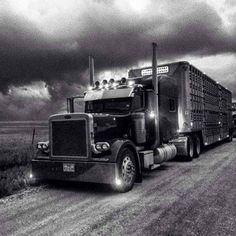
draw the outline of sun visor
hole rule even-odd
[[[87,91],[84,98],[84,101],[88,101],[104,99],[121,98],[130,97],[132,96],[133,88],[128,87],[128,88],[113,89],[109,90],[103,89],[99,90],[95,90]]]

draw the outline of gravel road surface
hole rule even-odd
[[[189,162],[184,162],[177,160],[166,163],[156,170],[144,173],[143,183],[135,185],[132,191],[122,194],[114,193],[104,185],[73,183],[55,183],[37,187],[33,187],[17,194],[0,200],[0,235],[101,235],[202,235],[236,235],[236,140],[230,143],[222,143],[207,149],[199,158]]]

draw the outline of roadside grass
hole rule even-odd
[[[38,126],[35,130],[34,142],[32,145],[33,125],[32,127],[28,125],[24,126],[22,123],[20,127],[18,124],[16,126],[8,127],[10,126],[5,127],[0,125],[0,197],[6,196],[11,194],[23,188],[26,188],[29,184],[29,175],[31,171],[31,161],[34,156],[36,152],[35,148],[35,144],[39,141],[44,141],[48,140],[48,130],[47,126]]]

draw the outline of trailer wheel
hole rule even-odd
[[[198,135],[195,135],[194,138],[194,157],[196,158],[200,156],[201,150],[201,141]]]
[[[134,154],[129,148],[125,148],[119,153],[118,158],[118,171],[115,185],[112,186],[115,191],[122,192],[126,192],[132,189],[135,181],[137,171],[137,167],[135,159]]]
[[[187,148],[187,153],[186,160],[188,161],[192,161],[194,156],[194,142],[192,137],[190,136],[188,137]]]

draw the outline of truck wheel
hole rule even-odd
[[[195,135],[194,138],[194,156],[195,158],[199,157],[199,156],[201,152],[201,141],[198,135]]]
[[[187,153],[186,160],[188,161],[192,161],[194,156],[194,142],[192,137],[190,135],[188,138],[187,149]]]
[[[118,170],[116,182],[114,186],[113,187],[114,190],[120,192],[126,192],[132,189],[135,181],[137,171],[137,167],[134,155],[132,151],[128,148],[124,148],[120,153],[118,156]]]

